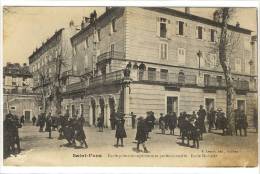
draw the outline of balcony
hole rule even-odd
[[[62,77],[65,77],[73,75],[72,74],[72,70],[67,70],[69,71],[65,71],[62,73]]]
[[[209,77],[211,78],[204,79],[204,86],[207,88],[220,88],[225,89],[226,87],[226,83],[225,79],[220,79],[213,77]],[[237,90],[248,91],[249,89],[249,82],[245,80],[234,80],[233,83],[235,89]]]
[[[183,73],[169,73],[165,72],[149,71],[142,71],[144,72],[139,71],[137,76],[137,80],[139,81],[156,83],[167,84],[171,85],[172,84],[176,84],[181,86],[184,85],[196,85],[197,83],[196,75],[186,75]]]
[[[111,59],[121,59],[123,58],[125,54],[123,52],[113,51],[109,51],[111,52],[106,52],[102,54],[97,57],[97,63],[105,62],[110,60]]]
[[[74,83],[71,84],[66,87],[66,92],[75,91],[81,90],[86,88],[89,87],[94,87],[98,85],[103,85],[117,82],[122,80],[123,78],[123,72],[122,70],[118,70],[107,74],[97,76],[89,80],[89,83],[86,81]]]

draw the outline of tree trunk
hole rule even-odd
[[[229,17],[229,8],[223,8],[222,11],[222,22],[220,39],[219,48],[219,55],[220,63],[222,67],[225,76],[226,84],[226,101],[227,103],[226,108],[226,112],[228,123],[228,131],[229,135],[233,135],[235,131],[235,122],[233,110],[234,106],[233,107],[234,101],[234,89],[232,76],[231,71],[230,59],[227,55],[227,49],[226,47],[228,43],[227,38],[227,28],[228,24],[227,24]]]

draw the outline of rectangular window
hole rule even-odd
[[[210,29],[211,37],[211,42],[215,42],[215,30],[214,29]]]
[[[15,106],[11,106],[10,109],[14,111],[16,110],[16,107]]]
[[[222,86],[222,76],[217,76],[217,80],[218,86]]]
[[[204,74],[204,86],[209,86],[210,80],[210,75],[208,74]]]
[[[166,43],[160,43],[160,58],[163,59],[167,59],[168,57],[168,44]]]
[[[178,97],[167,96],[167,104],[166,113],[173,112],[175,112],[177,116],[178,114]]]
[[[148,80],[155,81],[156,79],[156,68],[148,68]]]
[[[167,20],[164,18],[160,18],[160,37],[165,38],[166,38],[167,32],[166,24]]]
[[[178,60],[178,62],[181,64],[185,64],[186,59],[185,61],[186,57],[186,50],[183,48],[178,48],[178,54],[177,52],[178,56],[177,54]]]
[[[201,26],[198,26],[197,29],[197,37],[198,39],[202,39],[203,37],[203,33],[202,35],[203,29]]]
[[[84,111],[84,105],[82,104],[80,104],[80,116],[83,115]]]
[[[116,19],[112,19],[111,26],[111,28],[112,32],[116,32],[116,24],[115,26]]]
[[[89,47],[88,38],[89,37],[86,37],[85,44],[85,49]]]
[[[179,32],[178,34],[180,35],[184,35],[184,22],[180,21],[178,23],[179,25],[178,27],[179,29],[178,28]]]
[[[163,80],[168,80],[168,70],[166,69],[161,69],[160,72],[160,79]]]
[[[101,41],[101,30],[99,28],[97,31],[98,37],[98,41]]]
[[[73,54],[75,57],[76,53],[76,48],[77,47],[73,46]]]

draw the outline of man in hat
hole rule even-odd
[[[209,116],[207,118],[209,125],[208,132],[211,132],[211,129],[214,127],[215,119],[216,112],[215,112],[213,107],[212,107],[209,112],[207,116]]]
[[[200,138],[202,141],[203,137],[203,133],[206,133],[205,121],[206,115],[206,110],[202,107],[204,106],[200,105],[200,108],[198,112],[197,113],[198,117],[196,121],[197,128],[199,129],[200,134]]]
[[[165,116],[164,118],[163,113],[160,113],[159,124],[159,128],[162,132],[162,134],[165,134]]]
[[[148,130],[147,131],[147,138],[149,138],[149,132],[151,132],[154,127],[155,121],[156,120],[154,114],[154,112],[150,111],[147,112],[147,116],[145,120],[145,121],[147,125]]]
[[[3,146],[4,150],[3,152],[4,158],[4,159],[10,156],[11,152],[11,147],[13,135],[12,136],[13,130],[13,125],[12,118],[13,116],[9,110],[9,113],[7,114],[3,123],[3,135],[4,135],[3,139],[4,147]]]
[[[170,130],[170,135],[174,135],[174,130],[177,126],[177,117],[175,112],[170,112],[169,117],[169,121],[168,125]]]
[[[135,140],[137,140],[137,152],[141,152],[140,151],[139,147],[141,143],[143,147],[145,153],[148,153],[149,152],[146,147],[145,145],[145,141],[147,141],[147,130],[145,120],[144,121],[143,117],[139,117],[138,120],[137,126],[137,130]]]
[[[198,112],[197,111],[198,119],[198,124],[200,125],[200,129],[201,129],[203,133],[206,133],[205,121],[206,117],[206,111],[203,107],[203,105],[200,105],[200,108]]]
[[[117,142],[115,146],[116,147],[120,146],[119,145],[119,139],[121,142],[121,147],[125,146],[124,145],[123,142],[123,138],[126,138],[127,137],[126,132],[124,126],[125,121],[124,116],[124,114],[123,113],[119,113],[118,115],[117,113],[116,122],[116,131],[115,136],[117,140]]]

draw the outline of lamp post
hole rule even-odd
[[[200,61],[202,54],[203,53],[199,50],[197,53],[197,55],[199,59],[199,77],[200,75]]]

